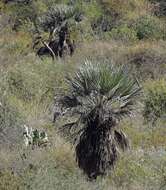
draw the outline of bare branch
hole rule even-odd
[[[51,48],[46,42],[42,42],[44,45],[51,53],[53,60],[55,60],[55,56],[56,58],[55,54]]]

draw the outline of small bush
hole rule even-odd
[[[11,20],[13,24],[13,29],[17,31],[20,29],[18,28],[26,23],[24,22],[30,22],[35,23],[37,18],[38,12],[38,8],[33,1],[29,1],[29,3],[22,2],[18,2],[12,3],[8,5],[8,9],[10,10],[11,18]]]
[[[104,15],[100,16],[99,18],[95,18],[91,23],[91,26],[92,28],[96,33],[101,32],[106,32],[111,30],[113,25],[114,25],[114,24],[110,16],[102,16]]]
[[[155,17],[151,16],[143,16],[139,18],[134,22],[134,24],[132,25],[135,30],[137,31],[137,35],[140,40],[145,39],[160,39],[164,38],[164,27],[159,19]]]
[[[112,29],[110,33],[108,34],[110,35],[112,39],[117,40],[124,41],[122,42],[126,42],[133,41],[131,42],[136,41],[137,41],[137,33],[134,29],[130,28],[126,25],[125,25],[123,26],[122,26]]]
[[[90,1],[86,3],[82,3],[78,6],[82,9],[83,9],[84,12],[87,18],[92,21],[94,18],[98,18],[102,15],[101,6],[98,6],[100,5],[96,2],[98,1]]]
[[[143,115],[145,119],[146,120],[152,122],[153,125],[157,120],[158,119],[162,117],[166,117],[166,82],[164,79],[160,79],[160,80],[153,81],[149,81],[145,83],[145,91],[144,106],[144,110]]]

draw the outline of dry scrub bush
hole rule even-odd
[[[22,182],[20,177],[14,175],[12,172],[8,171],[3,171],[5,172],[0,172],[0,189],[3,190],[20,190],[22,189],[21,185],[22,187],[23,182]]]
[[[145,43],[138,43],[137,45],[133,45],[123,49],[120,53],[119,56],[116,61],[117,63],[124,64],[128,65],[133,73],[135,75],[142,80],[144,80],[148,78],[157,78],[162,75],[163,76],[165,75],[166,61],[165,51],[165,47],[162,47],[162,44],[152,43],[147,42]]]

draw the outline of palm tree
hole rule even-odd
[[[98,176],[107,174],[108,172],[114,164],[118,157],[119,148],[125,150],[129,145],[127,137],[117,126],[118,121],[124,116],[131,115],[134,102],[136,96],[140,90],[140,88],[136,80],[132,80],[124,67],[116,68],[113,65],[97,63],[95,64],[90,61],[86,61],[84,65],[80,68],[78,70],[73,77],[68,77],[69,90],[68,94],[60,98],[59,102],[63,108],[69,110],[69,114],[73,114],[78,118],[75,122],[66,124],[63,129],[69,128],[67,129],[76,128],[78,140],[75,147],[76,154],[76,159],[80,168],[87,174],[89,178],[94,179]]]

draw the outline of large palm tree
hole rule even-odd
[[[109,64],[93,63],[90,61],[86,61],[84,65],[78,69],[74,76],[68,78],[69,90],[68,94],[62,97],[59,101],[61,106],[66,109],[67,108],[69,114],[75,114],[77,120],[72,123],[66,124],[64,130],[67,128],[76,128],[78,140],[76,144],[76,159],[80,168],[88,175],[88,177],[93,179],[100,175],[105,175],[114,164],[118,157],[119,148],[125,150],[128,146],[128,140],[126,136],[117,126],[118,121],[124,116],[131,114],[134,100],[140,89],[138,83],[129,76],[125,68],[115,68],[115,66]]]

